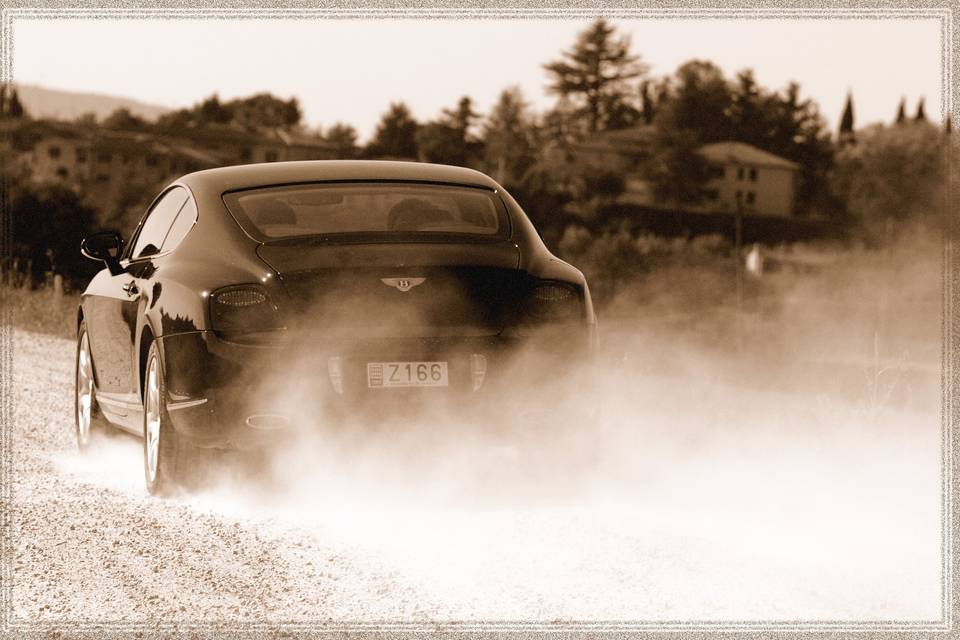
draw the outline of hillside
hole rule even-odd
[[[17,84],[17,90],[21,101],[28,113],[35,118],[53,118],[65,120],[72,120],[86,113],[95,113],[98,119],[102,119],[118,108],[126,108],[135,115],[151,120],[170,109],[161,106],[140,102],[132,99],[116,96],[93,93],[67,91],[26,84]]]

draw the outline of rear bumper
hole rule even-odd
[[[536,339],[514,336],[352,340],[348,342],[241,343],[224,340],[212,332],[193,332],[161,338],[170,420],[175,430],[198,445],[208,447],[259,448],[271,445],[312,427],[332,410],[374,408],[386,400],[410,402],[441,400],[458,402],[483,401],[496,396],[519,381],[530,382],[540,375],[556,376],[558,367],[542,363],[542,358],[562,358],[559,368],[568,365],[571,357],[591,351],[594,333],[591,325],[558,343],[555,336],[542,336]],[[369,389],[367,383],[367,363],[387,361],[447,361],[450,386],[439,388]],[[476,363],[475,356],[481,356],[485,369],[481,384],[476,389]],[[336,358],[342,384],[334,384],[331,365]],[[524,356],[536,350],[537,359]]]

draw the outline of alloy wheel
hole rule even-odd
[[[76,403],[77,436],[78,446],[82,449],[89,443],[92,419],[93,403],[93,374],[87,333],[84,331],[81,336],[78,352],[76,388],[77,397]]]
[[[149,483],[154,483],[157,478],[159,451],[161,432],[161,414],[160,389],[158,365],[158,358],[152,357],[148,366],[146,387],[144,397],[144,406],[146,417],[145,441],[146,464]]]

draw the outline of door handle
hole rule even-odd
[[[123,291],[127,293],[128,296],[134,296],[139,293],[139,289],[134,281],[130,281],[122,286]]]

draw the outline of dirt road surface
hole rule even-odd
[[[695,402],[679,402],[664,392],[677,385],[652,379],[618,395],[646,408],[642,416],[610,414],[590,431],[595,465],[572,464],[583,447],[558,447],[532,472],[476,462],[511,458],[509,450],[459,448],[434,464],[402,447],[388,465],[389,443],[356,459],[311,469],[309,451],[278,480],[263,485],[233,473],[194,495],[160,500],[144,494],[140,442],[126,435],[99,439],[88,456],[77,453],[73,439],[73,344],[68,340],[14,331],[10,450],[11,630],[89,628],[100,623],[114,629],[189,628],[204,624],[273,624],[306,629],[329,623],[484,621],[655,621],[938,620],[941,616],[940,424],[935,410],[890,408],[877,415],[808,395],[797,398],[769,391],[732,390],[714,381],[701,381]]]

